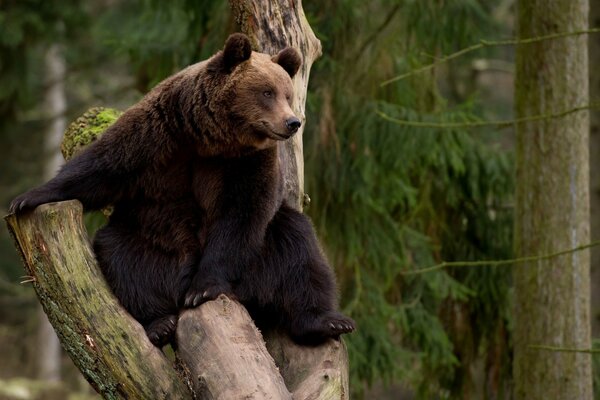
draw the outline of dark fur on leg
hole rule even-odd
[[[284,204],[269,225],[262,254],[260,258],[242,278],[241,282],[235,291],[241,301],[248,305],[252,315],[259,325],[278,325],[284,328],[296,342],[304,344],[319,344],[329,338],[337,338],[341,334],[352,332],[356,328],[353,320],[337,312],[336,290],[334,276],[321,251],[312,225],[307,217]]]
[[[158,246],[149,246],[147,238],[127,227],[109,223],[97,233],[94,243],[94,251],[107,282],[120,302],[129,313],[145,327],[149,339],[156,345],[161,347],[172,340],[176,327],[177,317],[181,302],[180,298],[189,284],[189,276],[198,260],[191,254],[183,263],[176,253],[164,251]]]

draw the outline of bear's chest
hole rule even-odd
[[[259,226],[266,225],[273,217],[283,199],[283,189],[281,168],[275,152],[269,151],[260,151],[244,157],[228,158],[221,157],[203,158],[195,161],[193,169],[193,194],[198,206],[202,213],[202,224],[207,231],[218,219],[229,218],[246,219],[239,222],[255,224]]]

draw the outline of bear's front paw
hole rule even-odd
[[[156,346],[160,348],[172,341],[172,339],[176,331],[177,323],[177,315],[169,315],[153,321],[145,328],[147,336],[152,343]]]
[[[35,189],[23,194],[15,198],[11,203],[9,207],[9,213],[21,213],[29,211],[34,209],[38,206],[53,201],[49,193]]]
[[[208,280],[200,282],[193,282],[191,286],[188,290],[185,297],[184,306],[188,308],[194,308],[208,301],[216,299],[220,294],[224,294],[235,300],[235,297],[232,293],[232,289],[230,284],[223,280]]]

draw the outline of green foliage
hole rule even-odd
[[[74,35],[82,25],[84,14],[80,13],[81,5],[81,0],[53,1],[29,0],[9,1],[0,3],[0,82],[0,122],[8,117],[13,117],[17,109],[29,107],[38,99],[33,96],[33,91],[42,83],[37,78],[41,69],[34,67],[39,59],[37,46],[47,44],[53,41],[62,41],[66,35]]]
[[[61,43],[68,38],[77,36],[86,22],[81,0],[52,1],[32,0],[0,1],[0,147],[2,154],[0,163],[0,210],[4,210],[10,198],[38,182],[42,169],[39,160],[45,158],[42,147],[44,123],[38,119],[30,117],[27,113],[40,104],[44,89],[44,51],[50,43]],[[15,281],[23,272],[7,232],[3,229],[0,233],[0,279]],[[0,287],[0,294],[4,291]]]
[[[347,337],[354,383],[401,380],[417,389],[421,398],[453,396],[473,383],[469,373],[470,363],[489,354],[494,346],[506,345],[506,333],[508,273],[504,270],[487,268],[443,271],[419,275],[403,276],[403,271],[431,266],[443,260],[478,260],[510,257],[511,242],[511,210],[507,207],[512,191],[512,165],[510,155],[475,134],[461,130],[417,129],[394,125],[375,115],[377,109],[397,118],[412,120],[463,121],[477,120],[477,100],[460,99],[451,109],[438,88],[443,82],[430,72],[380,89],[378,84],[391,76],[432,60],[425,55],[443,54],[477,41],[491,24],[488,9],[479,2],[458,0],[443,2],[434,1],[378,2],[326,2],[317,6],[305,5],[312,23],[324,45],[324,57],[315,64],[311,86],[319,89],[312,92],[305,140],[306,188],[312,199],[310,212],[339,276],[343,307],[358,321],[358,332]],[[328,20],[327,7],[338,10],[334,24]],[[507,357],[492,361],[506,371]],[[447,68],[462,68],[468,59]]]
[[[223,44],[229,30],[233,29],[229,16],[227,2],[212,0],[177,0],[168,2],[157,0],[136,0],[124,2],[119,2],[100,18],[98,29],[104,40],[113,50],[126,54],[134,69],[138,88],[144,93],[161,80],[184,67],[208,57]]]

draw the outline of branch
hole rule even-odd
[[[106,398],[118,399],[133,398],[162,399],[191,399],[191,394],[165,356],[147,340],[145,332],[141,325],[126,313],[107,286],[96,262],[82,223],[82,206],[78,201],[44,204],[31,213],[21,216],[9,215],[5,219],[45,312],[57,332],[63,346],[90,384]]]
[[[600,245],[600,241],[595,241],[590,243],[566,250],[544,255],[530,256],[512,259],[498,260],[468,261],[460,261],[446,262],[446,261],[430,267],[402,272],[402,275],[412,275],[430,272],[443,269],[449,267],[468,267],[491,266],[501,266],[517,264],[534,261],[545,260],[594,247]]]
[[[582,353],[596,354],[600,353],[600,349],[591,349],[583,348],[585,349],[573,348],[567,348],[558,346],[542,345],[529,345],[528,347],[533,349],[553,351],[554,352]]]
[[[400,9],[402,3],[398,3],[392,8],[382,23],[375,29],[371,33],[363,42],[360,46],[358,50],[352,59],[355,60],[361,57],[363,53],[366,49],[368,45],[376,39],[378,35],[382,33],[385,28],[390,24],[394,17]]]
[[[529,44],[548,40],[552,40],[566,37],[583,35],[585,34],[600,33],[600,28],[596,28],[594,29],[556,33],[537,37],[520,39],[517,38],[513,39],[494,41],[481,40],[478,44],[473,45],[441,58],[433,63],[421,67],[382,82],[380,85],[382,87],[419,73],[427,71],[449,61],[471,52],[488,47],[498,46],[515,45]]]
[[[487,121],[461,122],[432,122],[416,121],[397,119],[388,115],[382,111],[376,110],[376,114],[388,121],[399,125],[422,128],[455,129],[462,129],[482,127],[489,127],[489,126],[501,128],[515,125],[521,123],[560,118],[577,112],[600,108],[600,102],[593,102],[589,104],[576,107],[556,113],[552,113],[523,117],[511,120]]]

